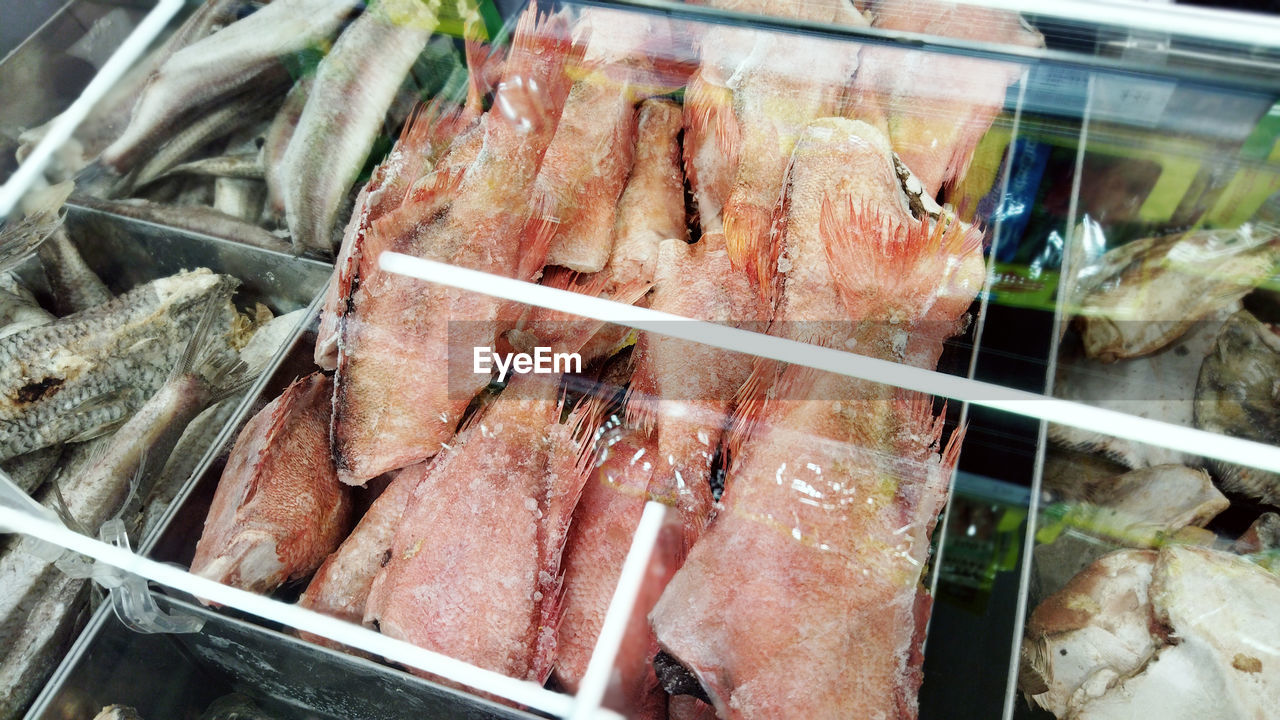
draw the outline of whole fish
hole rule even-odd
[[[679,135],[683,122],[680,106],[664,99],[649,99],[641,103],[638,115],[634,164],[618,202],[613,247],[608,263],[612,285],[619,286],[637,279],[642,282],[653,282],[657,269],[658,247],[664,239],[688,240],[684,201],[684,179],[681,164]]]
[[[338,210],[363,166],[394,97],[415,60],[425,47],[437,23],[438,0],[385,0],[371,6],[344,31],[318,67],[302,113],[282,158],[281,177],[286,180],[282,195],[295,251],[316,250],[330,254],[334,248],[332,236]]]
[[[537,217],[555,223],[546,263],[561,266],[589,274],[602,270],[611,254],[618,199],[631,168],[636,135],[635,105],[637,90],[634,85],[649,64],[641,48],[653,24],[648,18],[604,9],[583,10],[574,32],[585,44],[581,67],[570,69],[583,75],[574,82],[535,181],[531,202]]]
[[[1280,376],[1280,339],[1274,326],[1262,323],[1246,310],[1233,314],[1223,325],[1213,348],[1202,363],[1195,391],[1195,426],[1222,434],[1270,443],[1280,440],[1280,397],[1277,393],[1276,379]],[[1273,505],[1280,505],[1280,477],[1273,473],[1214,460],[1210,464],[1225,489],[1245,494]]]
[[[372,505],[340,547],[323,562],[298,600],[300,606],[358,624],[363,621],[370,589],[378,573],[389,561],[393,541],[410,498],[428,472],[430,460],[399,471],[385,490]],[[339,648],[339,643],[308,633],[299,633],[303,639],[330,647]]]
[[[850,378],[791,367],[772,374],[762,362],[746,385],[735,416],[734,457],[719,511],[649,616],[662,649],[695,675],[721,717],[915,717],[922,660],[920,649],[931,600],[919,586],[931,534],[959,453],[959,432],[942,446],[943,418],[934,416],[932,398]],[[815,121],[798,141],[784,191],[785,222],[778,273],[779,301],[771,332],[917,366],[934,367],[947,336],[956,331],[984,277],[980,234],[959,223],[912,217],[892,164],[887,139],[863,123],[834,118]]]
[[[452,434],[471,399],[489,380],[471,370],[471,348],[495,345],[498,299],[431,286],[371,267],[382,249],[447,261],[459,266],[510,276],[516,275],[521,257],[542,256],[546,249],[520,248],[520,236],[529,214],[527,198],[569,85],[563,69],[569,46],[564,16],[537,21],[537,6],[529,6],[517,27],[497,100],[482,122],[482,145],[478,155],[460,176],[439,167],[423,186],[416,187],[397,210],[375,221],[366,236],[362,255],[369,259],[370,273],[361,275],[343,319],[335,388],[333,444],[340,479],[352,485],[431,457]],[[509,117],[502,108],[526,108]],[[398,380],[413,376],[412,384]]]
[[[956,184],[965,177],[973,152],[1004,104],[1006,88],[1020,77],[1024,68],[1018,64],[973,58],[953,54],[876,45],[864,48],[862,64],[853,86],[853,117],[866,121],[886,133],[904,164],[919,178],[926,196],[935,197],[944,184]],[[1031,48],[1044,47],[1044,38],[1013,12],[934,0],[883,0],[875,5],[873,28]]]
[[[164,172],[161,177],[183,174],[201,175],[214,177],[262,180],[265,172],[262,153],[258,152],[239,152],[220,156],[195,160],[177,165]]]
[[[275,216],[283,218],[285,213],[284,194],[289,181],[283,159],[291,138],[294,133],[307,101],[314,78],[314,74],[308,74],[298,79],[286,95],[281,106],[272,120],[265,136],[262,151],[262,160],[264,176],[267,184],[269,209]]]
[[[134,519],[132,529],[140,539],[140,546],[149,538],[200,462],[213,445],[224,427],[239,408],[242,395],[233,395],[205,410],[190,423],[157,476],[139,490],[145,499],[139,516]],[[262,322],[247,343],[240,350],[240,359],[247,367],[269,367],[272,359],[293,337],[306,314],[304,308]],[[269,316],[269,312],[263,308],[261,313]]]
[[[345,229],[321,312],[314,355],[315,363],[323,369],[332,370],[337,366],[337,347],[340,335],[339,321],[345,313],[362,261],[367,265],[372,257],[364,258],[364,240],[373,222],[399,207],[414,183],[428,173],[453,142],[476,119],[469,111],[455,108],[439,97],[424,107],[405,127],[400,138],[385,160],[375,168],[368,182],[358,195],[349,221]],[[482,137],[483,133],[471,127],[468,137]],[[475,153],[464,153],[474,159]]]
[[[388,562],[381,568],[369,591],[364,621],[388,635],[515,678],[545,682],[554,662],[561,556],[570,521],[589,467],[579,427],[591,413],[581,408],[570,424],[560,424],[559,376],[519,374],[452,445],[434,459],[409,500],[395,533]],[[467,612],[459,615],[458,598],[467,597]]]
[[[165,175],[196,152],[214,142],[261,120],[272,108],[271,100],[279,83],[275,79],[276,72],[272,78],[263,78],[250,89],[188,123],[173,135],[133,172],[123,178],[117,194],[126,194],[134,188],[144,186]]]
[[[558,629],[555,679],[569,691],[576,693],[596,644],[635,529],[649,497],[648,489],[653,471],[661,461],[651,440],[641,433],[624,431],[607,433],[598,441],[603,445],[576,509],[564,553],[564,595]],[[651,664],[657,648],[646,618],[683,556],[678,520],[663,528],[615,662],[615,679],[604,703],[631,718],[665,718],[666,699]]]
[[[198,575],[254,592],[271,593],[286,581],[310,575],[341,542],[350,528],[351,504],[349,489],[337,481],[328,447],[332,386],[328,377],[318,372],[296,381],[244,426],[228,459],[195,550],[190,571]]]
[[[690,549],[709,520],[711,508],[711,471],[738,390],[752,373],[752,358],[741,353],[728,353],[701,344],[645,333],[638,338],[634,358],[636,368],[627,398],[628,420],[656,434],[657,461],[650,490],[652,497],[677,509],[683,531],[683,551]],[[657,257],[657,279],[651,302],[651,308],[703,320],[762,331],[767,323],[768,311],[745,276],[732,270],[722,233],[709,233],[691,246],[678,239],[663,240]]]
[[[142,154],[154,148],[171,130],[183,114],[205,105],[211,105],[254,85],[263,75],[278,71],[281,58],[321,43],[333,35],[356,4],[356,0],[284,0],[275,2],[174,53],[151,76],[141,94],[128,125],[117,139],[102,152],[101,161],[119,173],[136,165]]]
[[[237,13],[247,4],[246,0],[206,0],[157,48],[138,61],[98,102],[85,120],[79,124],[70,140],[55,156],[45,174],[55,181],[69,180],[99,156],[103,150],[124,131],[139,96],[155,71],[177,51],[206,37],[222,27],[236,20]],[[19,161],[25,158],[58,118],[56,117],[43,125],[28,131],[21,136],[22,146],[17,153]]]
[[[159,388],[181,352],[205,304],[216,298],[220,305],[219,327],[228,327],[234,312],[228,301],[236,283],[234,279],[201,269],[149,282],[101,306],[0,339],[0,460],[62,442],[89,439],[122,422]]]
[[[218,320],[226,298],[214,295],[206,297],[197,325],[164,383],[110,439],[101,444],[88,463],[88,467],[62,480],[66,513],[73,525],[96,537],[100,525],[121,510],[133,489],[135,479],[165,459],[188,422],[210,403],[243,387],[245,367],[227,362],[235,356]],[[0,646],[6,654],[0,664],[0,687],[7,691],[0,695],[0,710],[7,719],[30,698],[61,655],[62,645],[82,605],[75,600],[86,582],[66,576],[35,550],[39,541],[24,536],[0,558],[0,580],[7,591],[0,598]]]
[[[1097,263],[1081,270],[1070,292],[1087,355],[1107,362],[1156,352],[1183,334],[1196,323],[1237,300],[1273,274],[1280,259],[1280,236],[1273,227],[1245,225],[1237,229],[1196,231],[1135,241],[1108,251]]]
[[[74,196],[71,203],[89,208],[162,225],[169,225],[193,232],[242,243],[261,249],[279,252],[290,252],[291,248],[289,242],[255,225],[210,208],[169,205],[140,200],[102,200],[86,196]]]
[[[774,275],[772,268],[758,266],[762,254],[770,244],[772,219],[782,193],[784,179],[793,148],[810,121],[838,113],[846,87],[858,67],[859,44],[788,34],[757,32],[750,54],[736,68],[725,84],[732,93],[738,148],[731,153],[738,158],[731,189],[723,208],[723,231],[731,260],[759,282]],[[852,27],[866,27],[867,21],[847,0],[824,0],[783,4],[769,13]]]

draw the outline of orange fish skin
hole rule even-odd
[[[877,124],[890,135],[895,151],[920,180],[927,195],[936,196],[944,184],[955,184],[964,179],[974,150],[1002,108],[1007,87],[1019,78],[1024,68],[1015,64],[939,53],[878,47],[863,52],[863,65],[853,85],[858,107],[853,116]],[[1017,13],[930,0],[884,0],[876,5],[874,27],[1032,48],[1044,47],[1043,36],[1023,24]]]
[[[529,213],[527,198],[569,86],[563,70],[569,48],[567,23],[562,15],[536,21],[536,7],[531,6],[520,21],[493,108],[482,118],[483,141],[474,160],[462,173],[436,172],[428,183],[412,188],[400,208],[374,222],[368,234],[364,254],[371,266],[367,275],[362,273],[342,324],[334,408],[333,443],[340,480],[353,485],[433,456],[453,433],[464,409],[489,379],[472,371],[471,348],[495,344],[499,303],[496,299],[423,283],[371,267],[380,250],[387,249],[501,275],[516,275],[521,233]]]
[[[369,509],[341,546],[324,561],[298,600],[299,606],[358,624],[362,622],[370,588],[377,573],[388,559],[396,529],[413,492],[426,474],[429,461],[402,469]],[[302,639],[337,649],[344,648],[339,643],[308,633],[298,633]]]
[[[246,424],[231,452],[214,497],[192,563],[191,572],[236,587],[262,593],[272,592],[285,581],[309,576],[342,541],[350,527],[352,505],[348,488],[338,483],[327,446],[332,384],[324,374],[314,373],[295,382]]]
[[[791,367],[779,371],[759,363],[736,411],[733,446],[737,448],[720,510],[650,615],[660,645],[699,677],[721,717],[914,718],[920,675],[920,629],[928,606],[918,587],[930,531],[943,504],[959,447],[959,432],[942,447],[942,420],[933,416],[931,399],[859,380]],[[942,349],[939,328],[954,329],[983,281],[980,235],[955,222],[946,233],[912,217],[893,170],[886,139],[867,124],[835,118],[815,121],[799,140],[787,182],[781,254],[775,262],[779,299],[770,332],[876,357],[932,367]],[[735,617],[731,625],[713,619]]]
[[[410,499],[394,537],[390,559],[373,581],[366,607],[365,621],[384,633],[515,678],[543,681],[550,672],[555,633],[550,617],[558,592],[559,560],[565,534],[585,473],[564,472],[555,457],[569,455],[571,468],[579,455],[570,426],[559,424],[558,378],[522,374],[459,437],[455,446],[435,458]]]
[[[737,391],[752,371],[752,357],[659,335],[643,334],[636,343],[636,368],[628,401],[628,417],[657,435],[656,467],[650,490],[653,497],[677,509],[684,529],[684,551],[688,550],[706,525],[711,509],[710,472]],[[763,330],[767,319],[766,310],[745,276],[732,270],[722,235],[710,233],[691,246],[680,240],[666,240],[660,245],[657,278],[651,302],[654,309],[712,322]]]

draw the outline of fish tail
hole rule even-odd
[[[818,229],[824,243],[829,269],[841,299],[852,321],[861,321],[873,313],[905,317],[910,323],[921,320],[945,291],[952,267],[981,250],[983,231],[955,219],[933,221],[926,215],[918,219],[896,220],[867,202],[857,207],[850,196],[834,200],[828,195],[823,201]]]
[[[207,383],[211,391],[210,404],[216,403],[245,389],[265,369],[265,362],[258,363],[251,367],[239,358],[221,338],[213,336],[220,331],[215,329],[215,322],[227,307],[229,297],[222,293],[214,293],[207,300],[194,331],[169,376],[170,381],[182,376],[192,374],[199,376]]]
[[[537,111],[554,123],[558,117],[572,82],[565,71],[566,67],[580,62],[586,47],[572,43],[568,19],[564,12],[546,16],[540,13],[537,2],[531,2],[521,16],[512,35],[512,45],[505,64],[502,84],[517,92],[528,93],[538,106]],[[510,122],[523,123],[527,118],[509,116],[504,112],[499,114]]]
[[[517,278],[534,282],[544,267],[552,243],[561,224],[554,218],[535,210],[535,215],[529,219],[525,226],[521,239],[520,258],[517,269]],[[570,289],[567,284],[561,289]]]
[[[5,271],[17,265],[32,253],[61,227],[66,214],[62,208],[74,185],[72,181],[68,181],[28,194],[23,202],[25,216],[18,221],[9,223],[0,229],[0,271]]]
[[[468,75],[467,91],[465,102],[465,112],[476,118],[483,112],[484,100],[491,90],[491,76],[497,65],[501,63],[501,56],[494,53],[472,30],[468,29],[464,38],[464,52]]]
[[[724,440],[725,450],[728,461],[725,465],[731,467],[733,460],[739,457],[742,449],[754,436],[770,400],[769,392],[777,382],[784,366],[778,362],[764,358],[755,358],[750,374],[738,391],[735,400],[735,408],[729,420]]]

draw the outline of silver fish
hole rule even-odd
[[[74,196],[71,202],[78,205],[158,224],[169,225],[193,232],[221,238],[276,252],[290,252],[290,243],[259,227],[210,208],[168,205],[141,200],[102,200],[86,196]]]
[[[127,128],[102,154],[103,163],[119,172],[134,166],[139,157],[168,133],[185,111],[219,101],[255,84],[266,73],[278,69],[280,58],[321,43],[333,35],[356,4],[358,0],[276,0],[260,10],[174,53],[149,80],[139,99]]]
[[[1247,311],[1241,310],[1233,315],[1222,327],[1213,350],[1204,360],[1199,375],[1195,397],[1195,423],[1197,427],[1219,433],[1274,444],[1280,441],[1280,338],[1275,327],[1262,323]],[[1248,495],[1274,505],[1280,505],[1280,475],[1213,460],[1211,467],[1226,489]]]
[[[243,389],[249,377],[261,368],[249,370],[235,356],[219,318],[224,314],[225,298],[212,294],[205,299],[196,328],[164,383],[111,439],[99,444],[87,469],[65,477],[65,488],[57,494],[65,501],[63,509],[74,527],[95,535],[102,523],[118,513],[136,488],[136,478],[146,476],[146,466],[164,461],[189,421],[207,405]],[[36,540],[24,536],[0,558],[0,583],[7,590],[0,598],[0,647],[9,649],[0,665],[0,688],[13,695],[31,682],[23,678],[43,677],[56,661],[61,642],[73,621],[78,605],[74,600],[85,583],[62,574],[51,561],[36,552]],[[8,718],[7,708],[0,707],[0,717]]]
[[[161,177],[185,174],[230,178],[253,179],[264,179],[264,167],[262,155],[258,152],[241,152],[191,161],[169,168]]]
[[[235,312],[228,301],[237,281],[200,269],[152,281],[103,305],[0,339],[0,461],[61,442],[89,439],[127,418],[163,381],[199,317],[199,311],[210,298],[216,298],[222,309],[219,326],[228,327]]]
[[[248,3],[244,0],[208,0],[197,8],[163,44],[138,62],[94,107],[91,113],[77,128],[72,138],[55,156],[45,174],[57,180],[69,179],[96,158],[125,128],[140,94],[155,71],[177,51],[204,38],[234,20],[239,9]],[[44,136],[55,121],[56,117],[45,124],[23,133],[19,140],[23,143],[18,152],[18,160],[24,159]]]
[[[38,250],[39,257],[54,297],[55,309],[63,316],[102,305],[111,300],[113,296],[99,277],[87,265],[63,228],[59,229]]]
[[[121,190],[126,192],[133,187],[143,186],[162,176],[197,151],[213,142],[253,123],[271,109],[270,99],[276,85],[272,82],[261,82],[249,91],[229,100],[211,111],[200,115],[176,133],[134,172],[122,180]]]
[[[288,185],[284,156],[307,102],[314,79],[314,75],[306,75],[297,81],[286,96],[282,105],[273,119],[265,136],[262,154],[264,173],[268,188],[268,209],[278,217],[283,217],[285,212],[284,192]]]
[[[415,59],[425,47],[437,23],[438,0],[384,0],[372,6],[341,35],[330,53],[320,62],[308,99],[284,155],[282,172],[287,181],[283,194],[287,219],[296,252],[312,249],[330,253],[334,250],[333,231],[338,211],[364,163],[385,117]]]
[[[1153,353],[1179,337],[1196,322],[1240,298],[1271,275],[1280,259],[1280,232],[1271,226],[1246,224],[1237,229],[1200,231],[1135,241],[1107,252],[1097,263],[1078,274],[1069,294],[1074,302],[1086,354],[1106,362]]]

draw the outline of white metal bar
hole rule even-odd
[[[378,258],[382,269],[435,283],[712,346],[880,383],[1038,419],[1091,430],[1104,429],[1113,436],[1280,473],[1280,448],[1106,409],[832,349],[611,301],[386,251]]]
[[[632,537],[632,541],[597,639],[577,693],[572,720],[585,720],[597,716],[626,628],[629,622],[665,516],[666,506],[649,500],[646,504]]]
[[[0,530],[23,533],[61,546],[130,573],[195,596],[300,630],[322,636],[395,662],[421,670],[482,692],[500,696],[537,710],[563,717],[573,710],[573,697],[547,690],[536,683],[514,679],[316,612],[222,584],[140,556],[122,548],[115,547],[12,508],[0,505]]]
[[[143,53],[155,38],[184,5],[183,0],[160,0],[125,40],[73,103],[55,119],[49,130],[22,164],[0,189],[0,219],[8,216],[28,189],[43,171],[52,155],[65,144],[96,104],[120,79]]]

